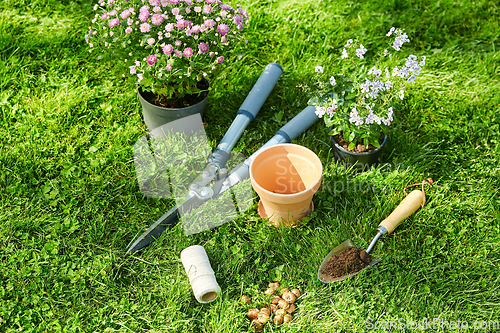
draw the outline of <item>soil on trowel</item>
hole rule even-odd
[[[371,261],[371,256],[363,250],[361,250],[353,246],[350,246],[343,251],[333,256],[328,262],[321,272],[321,273],[329,276],[333,278],[338,278],[342,277],[346,275],[355,273],[370,265]]]

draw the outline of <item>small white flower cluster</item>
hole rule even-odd
[[[341,59],[345,59],[349,57],[348,56],[347,48],[351,48],[349,47],[353,46],[353,40],[351,39],[349,39],[343,49]],[[361,59],[364,59],[364,55],[367,51],[367,50],[361,43],[359,47],[360,48],[357,48],[355,52],[357,57]]]
[[[355,137],[354,141],[369,137],[377,141],[384,126],[389,126],[394,122],[393,109],[395,101],[405,99],[406,85],[414,82],[425,64],[426,56],[419,58],[412,54],[405,58],[403,64],[397,65],[397,53],[394,57],[387,50],[383,50],[373,66],[365,73],[365,65],[360,65],[357,58],[364,59],[368,50],[364,46],[349,39],[342,49],[341,56],[344,73],[350,73],[346,75],[328,75],[322,66],[315,66],[315,75],[318,79],[317,85],[319,89],[313,103],[316,108],[316,113],[319,118],[324,118],[327,127],[333,126],[337,134],[346,131]],[[391,28],[387,35],[387,37],[396,36],[392,44],[393,49],[400,51],[403,44],[409,42],[408,36],[401,29]],[[375,144],[374,140],[369,142]]]
[[[393,107],[388,108],[387,117],[381,117],[375,114],[371,106],[367,104],[366,108],[369,112],[369,113],[364,120],[359,114],[355,106],[353,106],[349,115],[349,122],[357,126],[361,126],[361,125],[365,124],[369,125],[375,123],[378,125],[385,124],[383,125],[389,126],[393,120]]]
[[[387,118],[381,117],[375,114],[373,110],[371,105],[367,104],[366,108],[369,112],[368,116],[365,117],[364,123],[368,125],[376,123],[378,125],[384,124],[387,126],[389,126],[393,120],[393,109],[391,106],[387,111]],[[362,123],[363,121],[361,117],[360,116],[358,121]],[[350,121],[352,124],[353,120],[352,122],[350,118]]]
[[[404,66],[400,68],[395,66],[392,73],[393,76],[397,76],[401,78],[406,79],[408,83],[413,83],[418,75],[419,75],[422,68],[425,64],[426,57],[422,55],[422,59],[419,63],[417,60],[417,56],[411,54],[407,59]]]
[[[393,27],[392,27],[388,33],[385,36],[390,37],[393,33],[397,35],[394,42],[392,46],[396,51],[400,51],[400,50],[402,46],[405,42],[410,42],[410,41],[406,33],[402,33],[404,32],[400,29],[397,29]]]
[[[338,109],[338,102],[336,99],[332,99],[331,101],[331,105],[327,106],[328,107],[320,106],[316,107],[316,108],[315,112],[319,119],[326,115],[329,117],[333,116],[334,114]]]

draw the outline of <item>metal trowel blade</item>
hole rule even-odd
[[[332,278],[331,276],[322,273],[327,264],[333,256],[343,251],[349,247],[354,245],[350,239],[348,239],[336,247],[325,257],[320,266],[318,270],[318,279],[325,283],[336,282],[341,281],[349,277],[354,276],[364,270],[376,264],[382,260],[372,257],[371,263],[367,266],[359,271],[358,272],[335,278]]]

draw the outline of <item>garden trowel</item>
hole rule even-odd
[[[384,235],[392,233],[399,224],[422,206],[424,198],[422,191],[418,190],[414,190],[407,196],[402,201],[390,215],[379,224],[378,231],[366,251],[361,251],[360,255],[361,259],[367,266],[357,272],[347,272],[343,275],[338,277],[333,277],[325,272],[327,265],[332,258],[352,246],[354,246],[350,238],[333,249],[323,260],[318,271],[318,279],[323,282],[327,283],[341,281],[347,278],[355,275],[367,268],[376,264],[382,260],[373,258],[369,255],[375,246],[379,238]]]

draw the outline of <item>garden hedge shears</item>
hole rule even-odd
[[[244,211],[244,201],[252,198],[252,191],[248,180],[249,176],[249,167],[252,161],[261,150],[274,145],[291,141],[312,125],[318,119],[313,106],[307,107],[284,126],[276,132],[275,136],[248,158],[228,172],[225,166],[231,156],[231,152],[247,126],[255,117],[274,87],[282,73],[282,67],[275,63],[269,63],[239,109],[234,120],[221,141],[209,156],[204,169],[188,187],[186,196],[148,228],[144,233],[140,235],[126,251],[126,256],[142,249],[154,241],[165,231],[175,226],[182,219],[184,228],[187,235],[196,233],[213,228],[236,217],[230,214],[221,207],[225,205],[234,205],[237,211]],[[214,219],[217,214],[221,215],[219,219]]]

